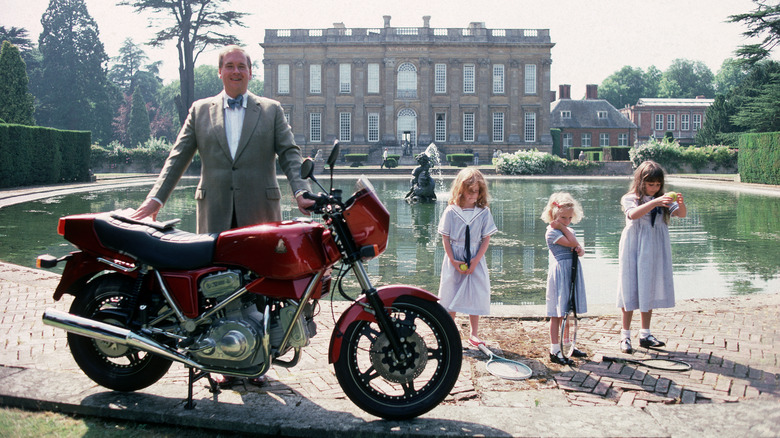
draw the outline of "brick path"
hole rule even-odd
[[[694,369],[683,373],[655,371],[633,365],[601,363],[602,355],[619,356],[617,344],[620,322],[618,314],[582,318],[580,329],[583,349],[590,354],[590,361],[580,361],[576,368],[552,366],[545,358],[525,358],[534,371],[534,377],[524,381],[503,381],[489,374],[484,369],[484,354],[470,347],[465,350],[462,372],[455,388],[445,403],[475,406],[508,406],[512,403],[531,403],[556,406],[601,405],[644,407],[652,403],[710,403],[733,402],[767,396],[780,400],[780,364],[778,357],[780,338],[780,294],[764,294],[727,299],[685,301],[673,309],[656,312],[653,317],[654,334],[667,341],[670,357],[690,362]],[[80,373],[67,348],[65,332],[42,324],[41,315],[48,306],[67,311],[71,299],[66,298],[56,303],[50,297],[59,277],[51,273],[0,263],[0,365]],[[236,390],[283,394],[294,393],[313,398],[345,398],[327,361],[327,349],[333,320],[328,301],[317,319],[319,333],[304,350],[300,365],[290,369],[275,367],[269,373],[269,384],[261,388],[240,387]],[[546,346],[548,322],[538,318],[513,319],[506,337],[524,334],[526,341]],[[181,383],[182,397],[186,394],[187,370],[175,363],[163,381]],[[486,332],[498,334],[503,318],[484,318]],[[501,354],[500,335],[488,341],[488,346]],[[639,348],[633,359],[649,357],[646,350]],[[458,322],[462,327],[467,321],[459,317]]]

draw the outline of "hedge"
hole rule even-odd
[[[603,154],[602,159],[605,161],[630,161],[629,150],[630,152],[631,147],[627,146],[610,146],[603,148]]]
[[[601,161],[602,147],[569,147],[569,160],[578,160],[580,151],[585,152],[588,160],[593,161]]]
[[[466,167],[468,164],[473,163],[474,158],[474,154],[468,153],[460,153],[458,154],[447,154],[446,159],[451,165],[459,167]]]
[[[345,162],[351,163],[349,167],[358,167],[362,165],[367,161],[368,154],[345,154]]]
[[[753,133],[740,135],[738,143],[739,147],[738,166],[741,182],[768,184],[780,185],[780,132],[771,132],[769,133]]]
[[[10,187],[78,181],[89,181],[90,177],[89,169],[91,133],[87,131],[67,131],[50,128],[9,124],[0,124],[0,187]]]

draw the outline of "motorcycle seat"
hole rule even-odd
[[[125,221],[115,215],[106,214],[97,216],[94,221],[94,228],[98,238],[103,245],[113,250],[132,256],[140,262],[153,266],[159,269],[175,269],[188,270],[210,265],[213,259],[218,234],[197,234],[175,229],[171,227],[156,227],[152,224],[143,224],[136,221]]]

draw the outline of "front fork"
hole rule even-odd
[[[352,268],[364,294],[380,328],[387,338],[395,354],[395,357],[403,361],[406,357],[404,350],[401,345],[401,341],[398,332],[394,326],[382,300],[381,300],[377,291],[373,286],[362,262],[358,260],[353,263]]]

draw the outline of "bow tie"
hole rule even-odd
[[[243,99],[243,95],[239,95],[238,97],[234,99],[232,98],[228,98],[227,103],[228,101],[228,105],[231,109],[235,109],[243,107],[242,106]]]

